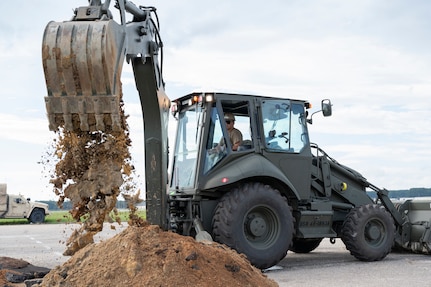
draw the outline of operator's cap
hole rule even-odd
[[[228,112],[224,114],[224,120],[228,120],[235,121],[235,117],[232,113]]]

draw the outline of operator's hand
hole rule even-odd
[[[208,152],[210,155],[214,154],[218,154],[224,151],[225,147],[226,146],[218,145],[214,148],[209,150]]]
[[[208,150],[208,154],[211,155],[218,153],[217,152],[215,148],[211,148],[213,149]]]
[[[233,151],[237,151],[239,146],[240,146],[241,142],[239,141],[237,142],[234,144],[233,143],[232,149]]]

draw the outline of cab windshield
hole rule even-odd
[[[203,111],[201,107],[197,105],[195,105],[180,113],[178,120],[178,125],[174,156],[173,169],[172,174],[171,187],[182,189],[193,187],[197,168],[197,161],[199,149],[200,137],[200,132],[202,124]]]

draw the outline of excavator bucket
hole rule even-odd
[[[50,22],[45,29],[42,46],[42,52],[43,66],[48,94],[45,98],[46,107],[50,130],[56,131],[59,127],[72,131],[121,131],[123,127],[120,119],[121,91],[120,77],[124,58],[125,33],[122,26],[111,20]]]
[[[115,22],[109,8],[111,0],[89,0],[89,5],[76,8],[71,22],[50,22],[45,29],[42,46],[42,58],[47,90],[45,101],[50,131],[64,130],[79,133],[100,131],[105,133],[120,132],[127,130],[122,104],[122,94],[120,78],[125,57],[133,67],[136,85],[141,101],[142,112],[145,119],[144,124],[147,221],[167,229],[166,209],[167,199],[166,191],[168,158],[167,153],[168,146],[167,131],[170,101],[164,92],[164,84],[162,76],[162,42],[160,38],[158,18],[154,7],[137,6],[128,0],[115,1],[114,8],[120,12],[120,23]],[[127,21],[126,12],[133,16],[132,21]]]
[[[397,208],[404,220],[402,227],[395,241],[396,247],[417,253],[431,254],[431,201],[418,199],[416,200],[408,200],[403,203],[397,204]]]

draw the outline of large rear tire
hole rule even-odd
[[[389,252],[390,252],[394,242],[395,228],[393,220],[390,214],[386,211],[384,207],[374,204],[368,204],[352,209],[346,217],[341,232],[341,238],[349,252],[358,259],[364,261],[379,261],[386,257]]]
[[[279,192],[267,185],[259,183],[250,183],[239,187],[224,195],[215,210],[215,214],[213,218],[213,236],[216,241],[225,244],[241,253],[245,254],[250,262],[255,266],[262,269],[268,268],[276,264],[285,257],[292,241],[294,226],[294,222],[290,207],[285,197],[281,196]]]

